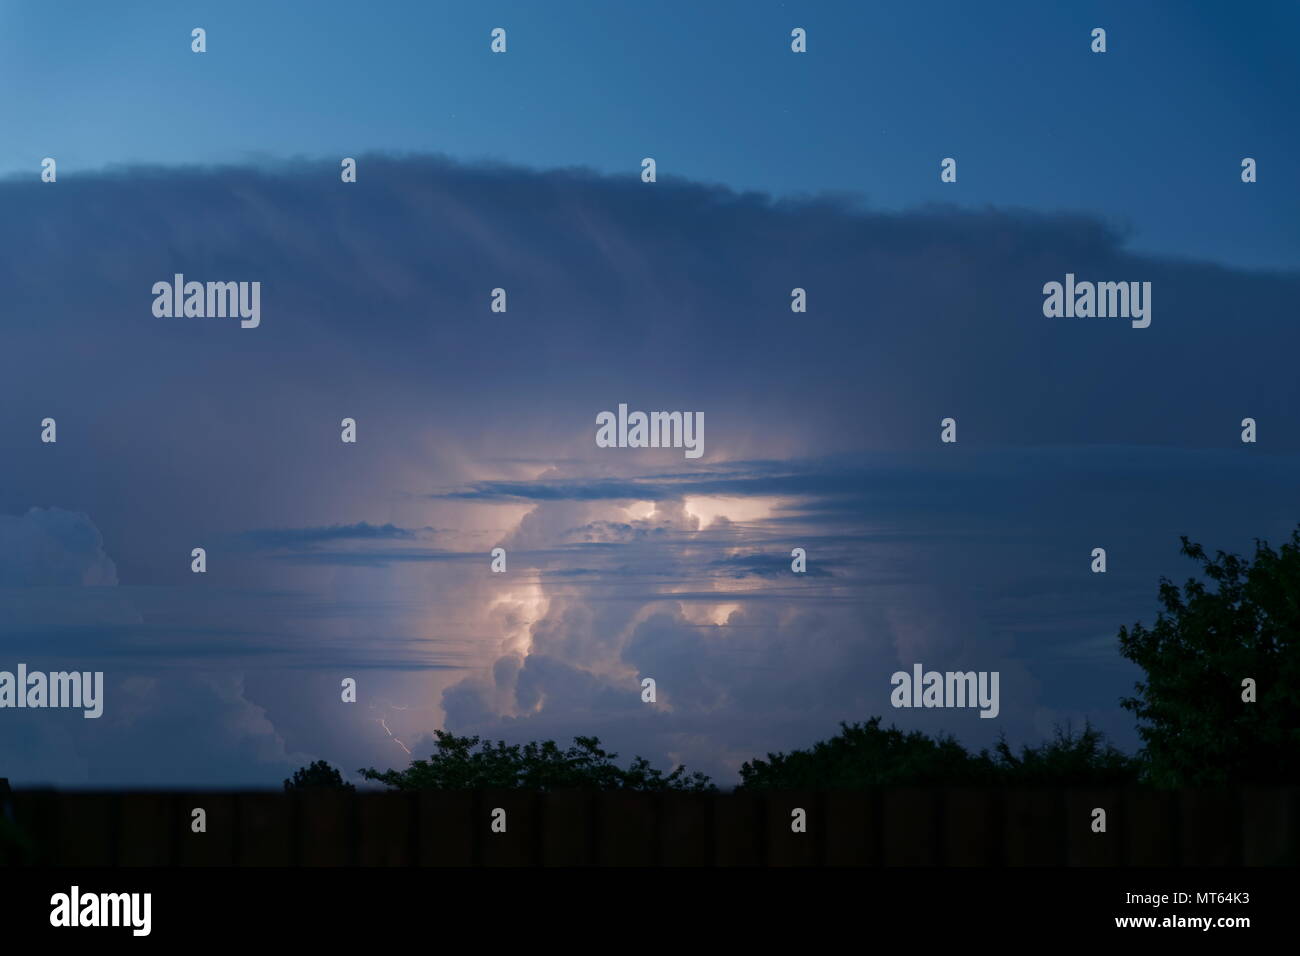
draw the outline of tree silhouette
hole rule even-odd
[[[1036,748],[1024,746],[1018,756],[1002,738],[991,752],[985,749],[973,755],[951,736],[930,737],[920,731],[904,732],[895,727],[881,729],[878,715],[861,724],[841,723],[841,732],[829,740],[817,742],[810,749],[769,755],[742,765],[740,789],[858,789],[881,786],[968,785],[1045,785],[1068,786],[1124,784],[1137,780],[1137,762],[1104,742],[1103,735],[1087,724],[1079,735],[1058,728],[1054,740]]]
[[[1003,738],[997,743],[991,756],[995,769],[995,776],[999,784],[1035,786],[1039,785],[1095,787],[1131,784],[1139,781],[1141,762],[1106,743],[1104,735],[1085,721],[1084,729],[1076,736],[1068,729],[1057,728],[1053,739],[1036,748],[1025,745],[1017,756]]]
[[[1202,580],[1189,579],[1181,590],[1162,577],[1159,594],[1164,608],[1150,629],[1140,624],[1119,630],[1121,653],[1144,669],[1147,679],[1137,684],[1135,697],[1123,699],[1123,706],[1137,714],[1149,781],[1162,786],[1196,786],[1232,783],[1300,783],[1300,531],[1277,551],[1257,539],[1253,563],[1220,551],[1210,560],[1202,547],[1182,537],[1181,553],[1201,563],[1203,574],[1218,588],[1211,591]],[[1244,702],[1243,680],[1255,680],[1257,702]]]
[[[344,781],[339,771],[323,760],[319,760],[306,767],[295,771],[292,778],[284,781],[285,791],[332,789],[352,791],[356,789],[353,785]]]
[[[816,742],[810,749],[768,754],[766,760],[758,759],[744,763],[740,769],[742,790],[818,788],[851,789],[904,784],[954,784],[987,782],[992,776],[992,761],[973,756],[951,736],[930,737],[919,731],[904,732],[895,727],[880,729],[881,718],[875,715],[864,724],[841,722],[841,732],[829,740]]]
[[[371,768],[360,769],[361,776],[400,790],[465,790],[485,788],[535,790],[573,789],[706,792],[717,788],[699,771],[688,775],[682,766],[665,775],[642,757],[636,757],[626,770],[613,763],[618,754],[603,751],[596,737],[575,737],[575,746],[562,751],[553,740],[508,746],[503,740],[493,744],[476,737],[460,737],[442,730],[435,730],[436,753],[427,760],[415,759],[407,769],[381,772]]]

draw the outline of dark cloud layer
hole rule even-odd
[[[342,540],[409,540],[417,537],[417,532],[388,524],[377,526],[362,522],[352,525],[339,525],[315,528],[260,529],[246,532],[243,537],[257,546],[267,548],[298,548]]]
[[[356,185],[340,184],[335,160],[220,169],[128,168],[48,183],[0,182],[0,285],[6,300],[0,498],[0,664],[70,659],[106,669],[113,691],[101,722],[23,716],[24,742],[5,753],[14,780],[163,782],[162,754],[186,754],[176,783],[276,783],[298,762],[321,755],[344,767],[401,764],[435,726],[516,738],[596,733],[617,749],[730,776],[741,759],[832,733],[838,721],[882,713],[906,726],[951,729],[981,745],[1003,730],[1021,740],[1087,716],[1132,746],[1132,723],[1116,706],[1137,675],[1114,651],[1117,626],[1154,614],[1157,577],[1191,571],[1177,555],[1178,534],[1237,551],[1294,527],[1300,450],[1294,315],[1300,277],[1131,255],[1121,234],[1087,217],[941,207],[886,215],[837,196],[785,202],[687,182],[458,164],[442,158],[364,156]],[[890,710],[888,675],[913,664],[1002,671],[1002,716]],[[594,447],[595,415],[625,402],[632,408],[704,411],[706,454]],[[235,319],[155,318],[150,287],[178,272],[190,279],[262,282],[262,326],[243,330]],[[1043,317],[1041,287],[1065,277],[1152,282],[1152,323]],[[337,687],[359,674],[362,700],[349,711]],[[510,553],[507,574],[492,574],[487,553],[500,544]],[[640,703],[640,677],[657,679],[661,705]],[[958,419],[959,443],[939,444],[939,420]],[[1087,571],[1094,546],[1109,549],[1107,575]],[[809,550],[809,574],[788,572],[794,546]],[[58,419],[58,444],[39,442],[39,422]],[[1238,441],[1245,416],[1259,421],[1258,444]],[[190,573],[193,547],[208,548],[208,573]],[[791,288],[807,289],[809,312],[790,312]],[[357,444],[339,442],[343,417],[358,421]],[[508,312],[489,311],[495,287],[508,289]]]

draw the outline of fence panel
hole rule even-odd
[[[1296,865],[1300,860],[1300,787],[1175,792],[1138,789],[1028,790],[901,788],[866,792],[820,791],[708,794],[669,793],[379,792],[134,793],[15,791],[11,803],[21,840],[2,848],[6,861],[68,866],[535,866],[877,866],[1173,866]],[[195,810],[203,810],[205,830],[195,833]],[[1106,812],[1104,833],[1094,827],[1098,808]]]

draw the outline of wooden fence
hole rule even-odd
[[[527,866],[538,865],[743,866],[858,865],[915,866],[1154,866],[1293,865],[1300,861],[1300,788],[1260,788],[1225,791],[896,789],[879,791],[698,794],[471,792],[374,793],[320,792],[110,792],[16,791],[9,800],[9,827],[19,832],[24,850],[0,843],[3,862],[74,866]],[[792,832],[792,812],[798,807],[806,812],[806,832]],[[1106,833],[1093,832],[1094,807],[1106,810]],[[193,809],[206,813],[206,833],[192,832]],[[492,831],[493,810],[505,810],[505,833]]]

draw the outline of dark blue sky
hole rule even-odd
[[[830,736],[839,721],[871,716],[989,746],[1000,731],[1019,743],[1089,719],[1131,750],[1137,738],[1118,701],[1141,675],[1117,655],[1117,627],[1155,616],[1158,578],[1191,574],[1177,537],[1244,552],[1257,536],[1279,543],[1300,520],[1296,236],[1293,7],[1092,6],[1077,15],[1050,5],[873,9],[757,3],[599,12],[582,5],[410,5],[383,19],[322,5],[293,12],[247,4],[116,10],[86,4],[72,29],[8,7],[0,37],[6,139],[0,195],[0,283],[6,302],[0,425],[0,665],[105,670],[105,716],[0,710],[5,774],[23,784],[273,785],[309,760],[386,768],[428,753],[434,727],[520,740],[596,733],[615,751],[704,770],[730,785],[741,760]],[[1001,715],[891,709],[889,674],[912,666],[1001,672]],[[705,412],[706,454],[595,447],[595,415],[619,405]],[[1153,323],[1044,317],[1041,287],[1068,274],[1153,283]],[[153,316],[151,286],[180,272],[192,279],[261,281],[263,323]],[[808,549],[810,574],[787,573],[791,548]],[[1087,52],[1092,26],[1108,28],[1110,53]],[[359,157],[358,183],[339,182],[340,156]],[[509,29],[509,53],[487,52],[491,27]],[[809,54],[789,53],[791,27],[809,29]],[[190,27],[206,26],[210,53],[189,52]],[[658,680],[660,705],[641,703],[639,677]],[[942,157],[959,159],[958,184],[938,182]],[[1239,182],[1245,155],[1260,160],[1260,183]],[[660,182],[639,182],[644,155],[659,159]],[[358,678],[358,704],[338,701],[343,676]],[[509,573],[490,573],[488,551],[508,549]],[[508,288],[509,312],[488,311],[490,289]],[[957,445],[938,442],[943,417],[959,420]],[[43,417],[59,420],[58,444],[39,443]],[[39,182],[39,161],[58,158],[59,182]],[[208,548],[209,572],[189,573],[194,546]],[[339,442],[341,418],[358,420],[358,444]],[[1258,419],[1259,443],[1238,440],[1244,416]],[[808,289],[809,312],[789,311],[792,287]],[[1096,546],[1108,548],[1108,574],[1088,570]]]
[[[1131,229],[1134,248],[1208,258],[1245,267],[1293,268],[1300,259],[1300,202],[1292,174],[1300,143],[1294,39],[1300,32],[1300,7],[1292,2],[888,3],[666,2],[605,4],[573,2],[395,3],[372,9],[341,2],[294,4],[233,0],[221,3],[115,4],[70,1],[55,18],[37,6],[9,4],[0,17],[0,115],[6,141],[0,172],[29,172],[53,155],[70,175],[121,162],[191,163],[276,157],[353,155],[368,150],[443,152],[464,160],[488,158],[543,168],[581,165],[621,175],[652,154],[665,174],[782,194],[835,190],[860,194],[876,207],[899,208],[932,201],[1090,212]],[[1237,174],[1244,155],[1259,160],[1260,181],[1244,190]],[[949,155],[960,163],[957,184],[939,183],[938,162]],[[791,55],[788,34],[795,25],[808,30],[808,54]],[[490,54],[489,31],[499,26],[508,30],[508,54]],[[197,25],[208,30],[208,53],[191,54],[188,33]],[[1090,30],[1108,30],[1108,53],[1090,53]]]

